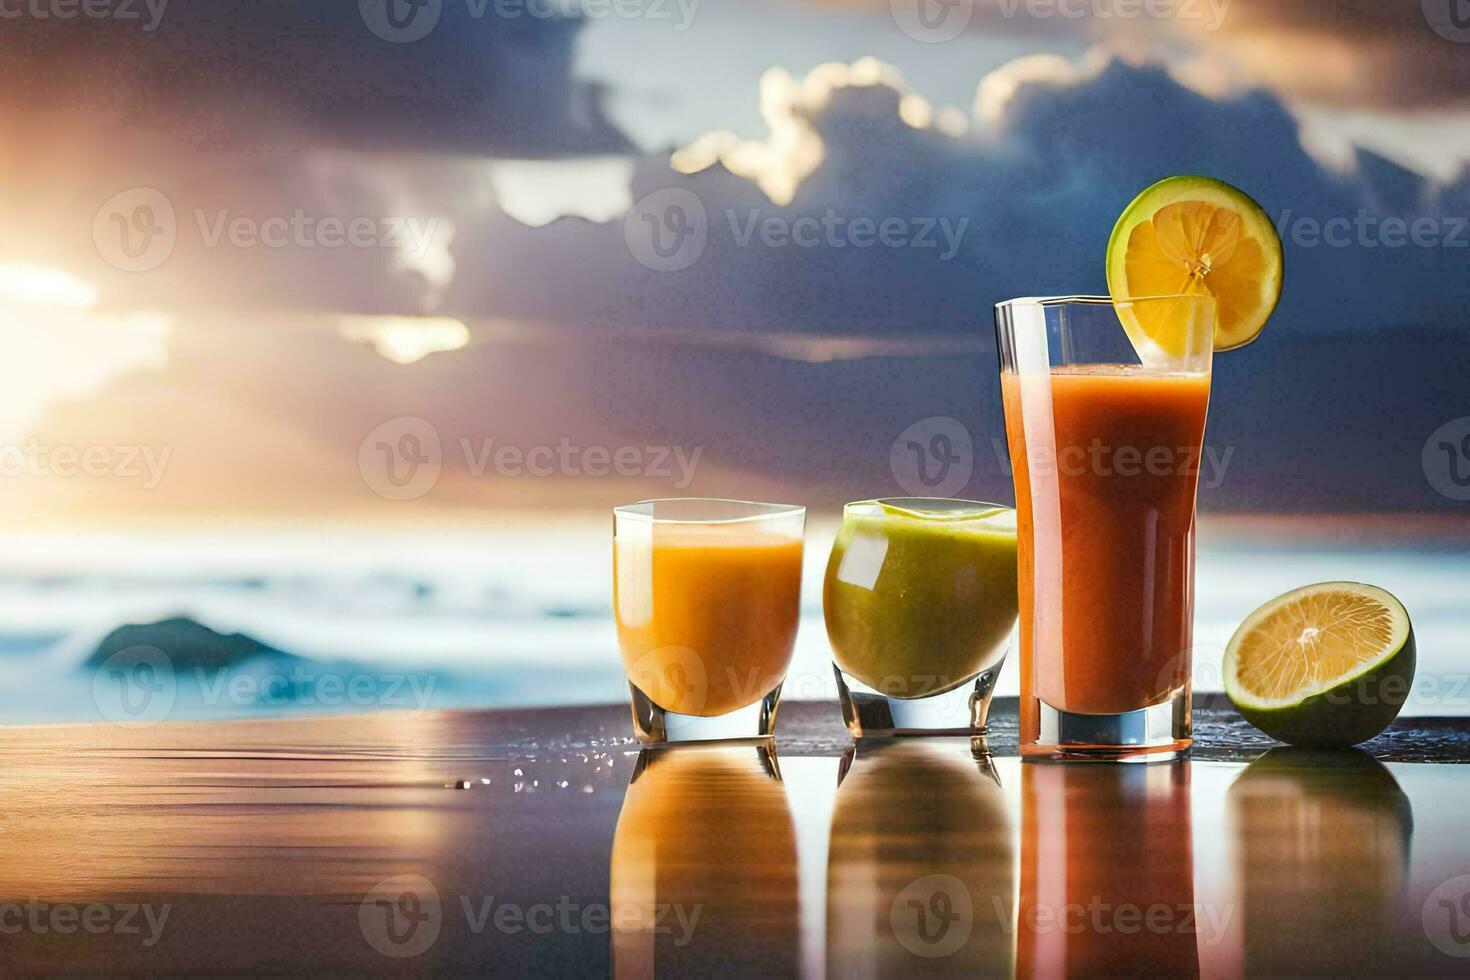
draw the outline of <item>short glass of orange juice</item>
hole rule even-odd
[[[764,738],[773,736],[781,688],[791,660],[797,628],[803,553],[805,507],[709,498],[676,498],[644,501],[614,509],[614,606],[621,652],[628,675],[635,732],[642,743]]]
[[[1191,745],[1191,688],[1196,492],[1211,382],[1215,301],[1207,294],[1127,299],[1080,296],[1016,299],[997,305],[996,319],[1003,405],[1017,504],[1020,641],[1020,746],[1023,757],[1146,760],[1176,755]]]

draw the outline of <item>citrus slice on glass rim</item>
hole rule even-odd
[[[1280,297],[1283,278],[1283,256],[1279,236],[1267,213],[1243,191],[1223,181],[1201,176],[1175,176],[1156,182],[1138,195],[1119,217],[1108,243],[1106,272],[1109,291],[1114,300],[1179,295],[1209,295],[1215,300],[1214,351],[1231,350],[1248,344],[1260,334]],[[1146,364],[1152,344],[1171,356],[1181,355],[1188,340],[1188,323],[1165,304],[1140,304],[1118,308],[1124,326]]]

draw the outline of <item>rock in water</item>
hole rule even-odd
[[[234,666],[256,657],[300,659],[241,633],[223,634],[187,617],[176,617],[149,624],[130,624],[117,627],[105,636],[82,666],[91,668],[101,665],[114,655],[135,648],[154,648],[166,654],[176,668],[184,666],[214,669]]]

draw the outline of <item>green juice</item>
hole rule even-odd
[[[882,694],[897,698],[922,698],[954,689],[999,663],[1017,618],[1017,545],[1015,513],[1011,508],[965,501],[900,499],[849,504],[825,573],[824,613],[835,660],[841,670]]]

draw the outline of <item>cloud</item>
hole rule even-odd
[[[256,0],[246,8],[220,3],[87,4],[85,8],[134,12],[139,17],[35,16],[25,12],[50,9],[44,4],[18,5],[0,39],[0,103],[13,110],[58,110],[166,136],[184,146],[213,151],[250,152],[318,146],[542,156],[624,151],[629,143],[601,114],[599,91],[570,74],[571,51],[583,21],[575,17],[502,17],[500,5],[434,2],[407,7],[414,21],[433,28],[421,37],[389,29],[371,0]]]
[[[995,301],[1020,294],[1103,290],[1103,251],[1114,220],[1140,188],[1171,173],[1207,173],[1248,189],[1285,228],[1290,276],[1278,322],[1284,330],[1371,329],[1401,314],[1400,294],[1384,281],[1414,289],[1421,310],[1449,317],[1467,297],[1462,255],[1453,248],[1379,247],[1361,232],[1342,246],[1323,246],[1310,233],[1331,223],[1453,219],[1436,208],[1436,183],[1364,150],[1344,168],[1323,163],[1304,148],[1299,122],[1279,99],[1261,89],[1219,98],[1197,91],[1159,64],[1119,59],[1099,50],[1079,62],[1034,55],[1002,68],[979,81],[974,108],[954,124],[954,107],[930,107],[890,68],[869,62],[820,67],[801,80],[773,70],[760,92],[771,132],[750,141],[719,133],[698,139],[672,156],[639,160],[632,179],[635,207],[622,222],[562,221],[532,232],[490,213],[459,228],[452,251],[467,270],[445,294],[444,308],[455,315],[506,315],[586,325],[693,327],[779,332],[845,332],[887,337],[974,329]]]
[[[1470,104],[1470,63],[1461,44],[1437,30],[1451,27],[1447,13],[1460,0],[1431,0],[1427,2],[1384,3],[1379,0],[1334,0],[1328,3],[1281,3],[1274,0],[1228,0],[1219,28],[1211,31],[1204,21],[1177,17],[1169,22],[1199,44],[1202,57],[1215,59],[1247,84],[1267,86],[1290,97],[1333,106],[1378,108],[1409,107],[1417,110]]]
[[[5,170],[13,178],[0,184],[0,259],[58,267],[96,286],[104,306],[125,308],[321,310],[367,313],[432,313],[455,271],[451,246],[459,217],[485,210],[498,193],[490,157],[572,160],[626,155],[631,144],[602,114],[600,88],[573,76],[574,41],[584,22],[575,16],[500,16],[501,4],[437,3],[406,8],[435,13],[434,28],[421,38],[396,42],[375,33],[368,0],[259,0],[246,10],[218,3],[74,4],[64,20],[47,4],[11,5],[0,29],[0,128],[6,133]],[[158,261],[134,262],[125,252],[150,242]],[[137,13],[138,20],[85,13]]]
[[[1197,79],[1209,82],[1218,92],[1264,85],[1291,99],[1342,107],[1423,109],[1470,105],[1470,63],[1458,41],[1470,40],[1470,31],[1456,26],[1449,13],[1460,0],[1389,3],[1378,0],[1327,0],[1323,2],[1283,2],[1279,0],[955,0],[946,4],[925,0],[821,0],[821,8],[846,7],[892,18],[899,29],[924,43],[951,42],[965,34],[990,38],[1000,35],[1081,39],[1104,45],[1113,53],[1166,52]]]
[[[134,501],[138,508],[382,509],[356,470],[363,437],[386,419],[406,414],[430,420],[448,447],[491,437],[515,445],[679,446],[704,450],[698,479],[678,492],[826,499],[897,492],[888,464],[894,437],[916,421],[938,415],[961,419],[978,447],[973,495],[1005,497],[1007,482],[991,447],[1001,433],[992,384],[991,304],[1014,295],[1104,291],[1103,254],[1112,223],[1140,187],[1171,173],[1208,172],[1249,190],[1283,226],[1288,271],[1282,305],[1259,346],[1222,360],[1212,423],[1238,450],[1224,501],[1269,507],[1432,507],[1441,502],[1413,475],[1422,438],[1442,420],[1459,348],[1430,328],[1457,322],[1470,297],[1469,250],[1451,242],[1466,199],[1465,180],[1444,186],[1365,153],[1345,171],[1324,165],[1303,148],[1295,118],[1277,97],[1260,90],[1217,98],[1182,83],[1164,67],[1097,55],[1076,63],[1036,59],[977,82],[977,111],[929,106],[883,65],[831,66],[771,84],[773,130],[746,151],[733,144],[633,162],[629,213],[610,222],[568,218],[531,228],[497,208],[480,160],[315,159],[310,191],[324,201],[416,199],[453,218],[453,235],[443,246],[454,275],[434,290],[433,311],[469,325],[468,345],[401,365],[380,356],[382,334],[343,336],[339,318],[205,313],[201,301],[177,321],[168,366],[51,413],[39,428],[53,441],[141,440],[178,446],[179,481]],[[388,267],[296,249],[241,269],[230,299],[281,289],[322,312],[405,313]],[[424,503],[472,513],[478,505],[581,503],[673,492],[669,481],[477,479],[459,459]],[[1438,242],[1387,235],[1387,219],[1427,221]],[[301,193],[295,167],[268,185],[283,201]],[[1401,463],[1374,473],[1361,456],[1366,445]],[[200,258],[210,288],[221,288],[220,252]]]

